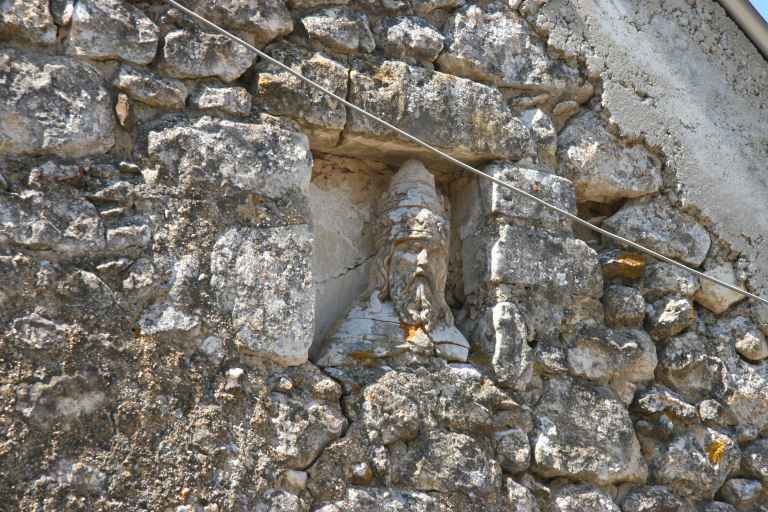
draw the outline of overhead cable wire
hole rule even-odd
[[[559,207],[513,185],[481,171],[463,162],[426,142],[371,113],[329,90],[320,84],[298,72],[290,67],[221,27],[174,0],[165,0],[170,4],[212,29],[246,48],[256,54],[261,58],[277,66],[305,83],[329,96],[358,113],[384,126],[420,146],[463,169],[505,188],[560,214],[578,224],[666,263],[673,265],[701,278],[724,287],[730,290],[768,305],[768,300],[750,292],[699,271],[640,244],[595,225],[564,209]]]

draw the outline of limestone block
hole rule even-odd
[[[758,504],[763,490],[763,484],[758,481],[740,478],[732,478],[727,481],[720,490],[719,493],[723,500],[741,510],[747,510]]]
[[[662,340],[677,335],[686,329],[696,321],[696,312],[690,300],[686,298],[672,295],[658,300],[648,307],[649,311],[646,326],[648,331],[655,340]]]
[[[204,117],[191,121],[182,120],[171,126],[152,131],[148,135],[148,154],[162,166],[159,179],[188,190],[215,190],[216,194],[227,195],[245,191],[276,199],[291,192],[303,194],[309,184],[312,162],[306,137],[296,131],[277,124],[272,124],[270,118],[263,118],[260,124],[230,121],[208,117]]]
[[[381,19],[374,28],[374,33],[377,46],[382,49],[387,56],[412,63],[433,63],[443,49],[445,38],[440,32],[423,19],[415,16],[404,16],[402,17],[390,17]]]
[[[723,358],[709,348],[701,337],[694,333],[690,332],[669,339],[659,354],[659,366],[661,379],[687,400],[693,402],[698,402],[708,398],[720,396],[725,390],[728,384]]]
[[[768,439],[759,439],[748,445],[744,450],[742,457],[742,468],[748,475],[761,480],[764,484],[768,484]]]
[[[257,76],[251,88],[254,98],[254,103],[273,115],[287,116],[293,119],[303,127],[310,138],[313,147],[319,148],[335,146],[347,121],[346,107],[336,100],[305,84],[292,75],[267,61],[263,61],[256,65]],[[324,53],[311,51],[282,43],[269,46],[266,51],[272,56],[341,97],[347,97],[349,78],[349,70],[345,65],[334,60]]]
[[[254,37],[257,44],[264,45],[275,39],[291,33],[294,27],[290,14],[283,0],[193,0],[188,6],[199,14],[228,29],[249,33]]]
[[[511,87],[552,92],[575,85],[579,80],[577,70],[551,60],[547,55],[542,41],[528,29],[528,23],[516,13],[501,6],[492,5],[485,7],[471,5],[460,9],[451,16],[445,25],[446,51],[437,59],[438,66],[444,72],[476,80],[488,82],[501,87]]]
[[[694,295],[694,300],[711,311],[716,314],[721,314],[737,303],[745,299],[745,296],[714,283],[705,279],[701,279],[701,285]],[[735,286],[740,286],[736,279],[734,270],[732,264],[725,264],[706,271],[705,274]]]
[[[496,446],[496,452],[499,463],[504,471],[514,474],[523,472],[527,470],[530,464],[530,445],[528,435],[521,430],[515,428],[495,434]]]
[[[698,413],[696,407],[686,401],[676,393],[663,386],[654,386],[639,392],[635,399],[632,410],[648,416],[664,414],[672,418],[677,418],[689,421],[696,421]]]
[[[654,201],[638,200],[630,202],[603,223],[603,227],[614,233],[634,241],[659,252],[666,256],[696,267],[701,265],[709,250],[711,242],[706,229],[688,216]]]
[[[368,18],[364,13],[343,7],[337,7],[316,11],[302,17],[301,23],[313,44],[340,53],[372,52],[375,48],[375,41],[369,25]]]
[[[685,510],[686,503],[672,492],[667,487],[658,485],[636,488],[629,492],[623,499],[621,503],[621,511],[626,512],[681,512]]]
[[[431,144],[444,149],[457,158],[472,162],[491,159],[518,160],[529,143],[529,131],[512,114],[499,91],[475,82],[395,61],[364,60],[352,58],[350,101]],[[401,136],[394,136],[388,129],[352,111],[343,143],[338,148],[339,152],[364,156],[368,158],[403,159],[417,155],[434,159],[434,155],[416,147]]]
[[[560,162],[560,174],[575,182],[578,200],[610,203],[625,198],[635,198],[657,192],[662,184],[661,172],[659,167],[644,148],[640,146],[625,147],[615,140],[595,113],[588,111],[572,120],[560,134],[558,144],[558,155]]]
[[[596,327],[586,328],[579,332],[569,344],[567,351],[567,358],[570,371],[575,376],[605,383],[614,379],[631,382],[637,382],[653,380],[657,361],[656,349],[654,343],[644,331],[636,329],[609,329]]]
[[[119,0],[83,0],[76,2],[72,18],[71,27],[66,45],[67,54],[99,60],[110,59],[118,59],[137,64],[149,64],[156,56],[159,39],[159,29],[140,9]]]
[[[313,335],[314,294],[311,281],[311,235],[307,226],[298,225],[260,230],[247,228],[231,228],[216,240],[211,256],[211,286],[214,291],[219,309],[231,316],[232,327],[237,330],[236,343],[241,352],[259,357],[265,357],[283,365],[296,366],[306,362]]]
[[[252,100],[251,96],[245,88],[241,87],[225,87],[203,86],[196,93],[192,95],[190,102],[192,107],[202,110],[216,110],[228,114],[240,116],[246,116],[251,113]]]
[[[15,342],[23,344],[32,349],[43,350],[61,350],[65,348],[68,342],[67,337],[72,326],[51,320],[35,313],[28,315],[28,316],[17,318],[13,321],[10,333],[10,339]]]
[[[641,327],[645,314],[646,305],[642,295],[638,289],[630,287],[617,285],[613,285],[606,288],[603,298],[603,302],[605,306],[605,318],[606,324],[610,327]]]
[[[217,77],[226,82],[230,82],[238,78],[253,64],[255,57],[248,49],[222,35],[205,33],[195,29],[190,31],[184,30],[175,30],[166,35],[161,59],[159,65],[161,70],[176,78],[192,78]]]
[[[601,485],[627,481],[645,482],[648,471],[629,415],[623,404],[606,388],[596,387],[570,379],[552,378],[545,382],[543,395],[535,411],[537,425],[533,440],[534,463],[533,471],[546,478],[561,476]]]
[[[490,273],[490,280],[495,283],[504,283],[519,286],[525,286],[571,294],[591,296],[599,298],[603,291],[603,281],[596,253],[582,241],[574,238],[557,236],[543,230],[511,225],[503,225],[499,228],[500,237],[494,244],[491,252]]]
[[[123,64],[113,83],[116,88],[124,92],[131,98],[151,106],[163,108],[176,109],[183,109],[188,93],[186,86],[182,81],[157,75],[144,69]]]
[[[720,339],[722,344],[728,344],[733,343],[737,352],[743,357],[749,361],[756,363],[768,357],[768,344],[763,334],[752,321],[742,316],[738,316],[718,323],[712,329],[712,334]]]
[[[551,169],[557,169],[558,165],[557,149],[558,145],[558,137],[557,132],[551,118],[543,111],[539,109],[530,109],[523,112],[520,118],[524,125],[530,130],[532,143],[531,151],[531,156],[541,165]]]
[[[503,162],[494,162],[482,170],[494,177],[572,213],[576,214],[576,198],[573,183],[554,174],[526,168]],[[481,196],[490,198],[490,213],[506,221],[521,221],[528,225],[540,226],[552,230],[571,232],[571,221],[560,214],[495,183],[483,179],[480,183]]]
[[[559,489],[553,494],[551,512],[585,512],[589,511],[620,512],[619,508],[610,497],[602,491],[594,487],[587,485],[569,485]]]
[[[387,488],[366,487],[362,488],[349,488],[345,499],[334,502],[317,509],[317,512],[336,512],[344,510],[352,510],[362,512],[378,512],[382,510],[395,510],[405,512],[437,512],[441,510],[438,499],[425,492],[403,491]]]
[[[9,0],[0,4],[0,40],[10,40],[23,41],[35,44],[47,45],[56,43],[57,29],[50,11],[50,0]]]
[[[0,83],[4,84],[0,91],[0,154],[21,155],[37,155],[54,154],[60,157],[78,157],[105,152],[113,146],[115,125],[110,97],[100,76],[94,68],[67,57],[35,56],[10,49],[2,49],[0,53]]]
[[[654,260],[649,263],[643,275],[640,284],[640,288],[643,295],[648,299],[653,301],[665,295],[675,294],[690,298],[698,291],[700,286],[699,278],[684,270],[671,264]]]
[[[509,512],[539,512],[539,507],[536,498],[532,492],[524,486],[508,477],[505,482],[506,491],[505,498]]]

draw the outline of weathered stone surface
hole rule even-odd
[[[624,498],[621,503],[621,508],[622,512],[684,512],[686,509],[686,503],[664,486],[656,485],[657,486],[640,487],[629,492]]]
[[[66,46],[67,53],[99,60],[106,59],[118,59],[138,64],[149,64],[155,58],[159,40],[159,29],[140,9],[119,0],[79,0],[75,5],[69,35]]]
[[[739,478],[734,478],[728,480],[719,491],[720,496],[724,501],[733,505],[740,510],[748,510],[759,503],[760,496],[763,490],[763,485],[758,481]]]
[[[697,410],[695,406],[685,401],[678,395],[664,386],[653,386],[653,387],[640,391],[636,397],[633,407],[633,410],[648,416],[652,416],[660,414],[664,414],[671,417],[676,417],[684,420],[693,421],[697,420]]]
[[[596,113],[588,111],[571,120],[564,130],[560,133],[558,143],[558,156],[561,163],[559,173],[574,182],[579,200],[610,203],[625,198],[635,198],[657,192],[662,184],[660,169],[653,159],[642,146],[624,147],[607,130]]]
[[[412,0],[411,2],[416,13],[420,15],[424,15],[432,13],[437,10],[443,10],[450,11],[462,6],[465,4],[465,0]]]
[[[443,49],[445,39],[443,35],[422,18],[410,16],[390,17],[381,19],[374,29],[374,35],[377,46],[382,49],[387,56],[412,63],[433,63]]]
[[[606,324],[610,327],[618,328],[623,327],[641,327],[645,316],[645,309],[646,305],[642,295],[638,289],[630,287],[617,285],[607,287],[603,297],[603,302],[605,306],[605,316]]]
[[[368,18],[364,13],[343,7],[318,10],[301,18],[301,23],[309,36],[311,42],[335,52],[344,53],[371,52],[375,49],[376,44],[368,22]]]
[[[622,403],[607,388],[595,387],[570,379],[554,378],[546,381],[543,395],[535,410],[537,425],[533,440],[533,471],[547,478],[562,476],[601,485],[625,481],[645,481],[648,470],[640,452],[640,447],[627,411]]]
[[[743,357],[749,361],[754,362],[758,362],[768,357],[768,344],[763,334],[752,321],[744,317],[739,316],[719,323],[712,330],[713,335],[719,337],[724,344],[733,343],[737,352]]]
[[[655,302],[649,306],[649,310],[647,322],[647,330],[656,340],[662,340],[677,335],[689,327],[696,319],[696,313],[692,303],[689,299],[677,296],[669,296]]]
[[[106,152],[114,143],[114,119],[112,114],[110,97],[98,73],[90,66],[66,57],[35,56],[10,49],[0,50],[0,83],[6,84],[0,89],[0,154],[23,155],[55,154],[64,157],[81,157],[86,155]]]
[[[313,302],[314,298],[311,282],[311,236],[306,225],[259,230],[244,228],[232,228],[218,239],[211,255],[211,284],[220,308],[231,315],[233,328],[237,330],[236,344],[245,353],[268,358],[285,365],[300,365],[307,361],[309,348],[312,341],[312,308],[300,315],[293,314],[297,309]],[[269,282],[264,281],[265,276],[272,276]]]
[[[539,512],[540,510],[536,498],[532,492],[524,486],[508,477],[505,482],[506,492],[505,494],[507,510],[509,512]]]
[[[156,75],[146,70],[128,65],[123,65],[112,83],[116,88],[127,93],[130,98],[155,107],[174,109],[180,109],[184,107],[188,92],[184,83],[179,80]]]
[[[499,382],[511,388],[521,390],[525,388],[531,380],[533,368],[533,353],[529,344],[531,334],[518,306],[514,302],[502,301],[487,309],[477,329],[473,334],[472,338],[475,344],[475,349],[490,357],[492,367]]]
[[[192,107],[202,110],[216,110],[228,114],[240,116],[245,116],[251,113],[252,100],[251,96],[245,88],[241,87],[224,87],[204,86],[192,95],[190,102]]]
[[[520,429],[511,429],[496,434],[496,452],[499,463],[504,471],[514,474],[523,472],[527,470],[530,464],[530,460],[531,450],[528,435]]]
[[[606,229],[657,251],[668,257],[676,259],[693,266],[700,266],[707,254],[711,243],[709,235],[705,229],[691,218],[657,202],[644,200],[636,200],[628,203],[618,212],[605,221],[603,225]]]
[[[576,376],[605,383],[613,379],[631,382],[652,380],[657,362],[656,348],[649,336],[642,330],[593,328],[586,328],[577,334],[567,349],[567,359],[571,373]]]
[[[344,105],[302,82],[292,75],[267,61],[263,61],[256,65],[257,76],[251,90],[254,96],[254,103],[273,115],[289,116],[303,127],[310,138],[313,148],[335,147],[347,122],[347,111]],[[341,97],[348,97],[349,71],[347,67],[321,52],[313,52],[299,47],[278,43],[265,49],[270,55],[323,86]]]
[[[194,0],[189,7],[208,19],[226,28],[251,34],[259,45],[266,44],[275,39],[293,31],[293,22],[284,0]]]
[[[349,489],[345,500],[332,503],[322,507],[316,512],[342,512],[352,510],[363,512],[436,512],[440,510],[438,500],[427,493],[419,492],[390,490],[386,488],[355,488]]]
[[[694,300],[716,314],[721,314],[737,303],[745,299],[745,296],[705,279],[701,279],[701,285],[694,295]],[[728,264],[724,264],[713,269],[706,270],[705,274],[735,286],[740,286],[736,279],[732,265]]]
[[[764,484],[768,485],[768,439],[759,439],[746,447],[742,455],[742,468],[748,475],[761,480]]]
[[[642,277],[640,284],[640,289],[646,299],[654,301],[661,297],[666,295],[675,294],[690,298],[693,297],[700,286],[699,282],[699,278],[680,268],[670,264],[653,260],[648,266]]]
[[[539,91],[553,91],[568,87],[578,82],[578,72],[564,64],[556,63],[549,59],[543,44],[536,35],[531,33],[525,20],[517,14],[503,7],[492,4],[485,8],[473,5],[462,8],[452,15],[445,26],[446,50],[438,59],[439,68],[445,72],[477,80],[489,82],[502,87],[513,87]]]
[[[230,82],[240,77],[254,62],[254,56],[250,51],[239,44],[222,35],[205,33],[198,30],[175,30],[166,35],[162,55],[159,66],[165,72],[177,78],[200,78],[217,76],[226,82]]]
[[[50,11],[50,2],[46,0],[8,0],[0,4],[0,41],[7,40],[25,41],[35,44],[47,45],[56,43],[57,29]]]
[[[193,121],[181,121],[173,126],[150,132],[148,136],[148,155],[161,164],[161,170],[156,179],[181,187],[186,190],[208,190],[212,188],[219,194],[227,195],[245,191],[272,198],[280,197],[290,192],[303,193],[308,186],[311,173],[311,156],[306,137],[300,133],[272,123],[269,118],[263,118],[261,124],[245,123],[203,117]]]
[[[716,501],[709,501],[701,504],[699,508],[700,512],[736,512],[737,509],[731,505],[727,503]]]
[[[530,152],[532,157],[541,165],[551,169],[558,169],[557,147],[558,135],[551,118],[543,111],[539,109],[531,109],[523,112],[521,116],[521,120],[526,127],[530,130],[532,145]]]
[[[659,355],[659,364],[661,375],[675,391],[679,393],[688,401],[696,402],[722,393],[727,385],[724,363],[720,357],[707,348],[704,340],[696,334],[691,332],[669,339]]]
[[[498,91],[478,83],[394,61],[377,62],[353,58],[352,63],[350,101],[404,130],[447,151],[455,157],[474,162],[491,159],[519,159],[528,143],[528,132],[519,120],[514,117]],[[423,153],[427,157],[434,157],[400,137],[394,138],[388,129],[359,114],[352,112],[343,143],[337,148],[338,152],[375,158],[396,159]]]
[[[621,512],[619,508],[609,496],[597,488],[587,485],[570,485],[558,489],[553,495],[551,512],[585,512],[592,511]]]

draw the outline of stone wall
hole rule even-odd
[[[0,510],[219,511],[695,511],[768,510],[768,313],[668,264],[646,260],[488,182],[467,175],[336,102],[160,2],[108,0],[0,0]],[[766,64],[712,0],[660,2],[537,0],[498,2],[458,0],[189,0],[188,5],[334,91],[464,161],[679,261],[763,293],[767,292],[765,186]],[[394,294],[412,292],[384,270],[380,224],[405,212],[407,228],[439,239],[435,276],[441,294],[417,301],[428,309],[446,304],[443,332],[405,321]],[[420,159],[436,178],[436,187],[408,192],[390,182],[399,168],[418,168]],[[391,316],[388,329],[365,331],[355,316],[370,297]],[[393,289],[377,296],[382,274]],[[362,348],[338,356],[346,341]]]

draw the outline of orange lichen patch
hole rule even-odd
[[[405,339],[410,342],[414,342],[422,331],[422,327],[419,325],[412,325],[401,322],[400,326],[405,335]]]
[[[642,253],[626,251],[621,253],[618,257],[608,262],[603,265],[603,274],[606,279],[618,278],[633,279],[640,279],[646,266],[646,258]]]
[[[706,451],[710,462],[716,465],[720,463],[724,457],[726,453],[728,445],[728,442],[722,439],[717,439],[710,443],[707,447]]]

